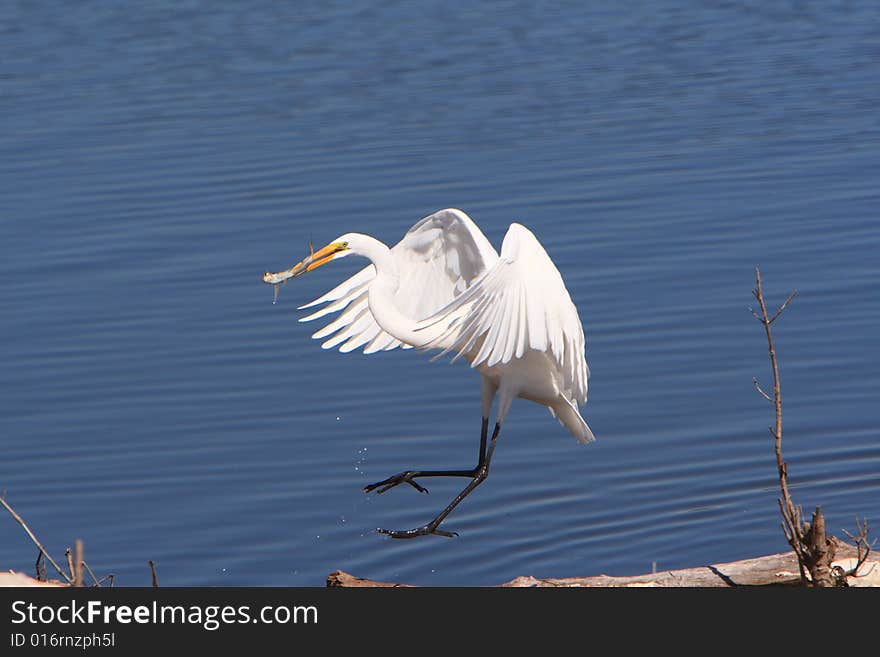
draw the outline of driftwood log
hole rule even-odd
[[[506,587],[714,587],[796,585],[801,583],[798,561],[793,551],[750,559],[701,567],[652,573],[634,576],[615,576],[601,575],[585,577],[557,578],[537,578],[523,575],[499,586]],[[357,577],[342,571],[335,571],[327,577],[327,587],[405,587],[411,585],[375,581]],[[872,554],[859,570],[859,575],[846,578],[848,585],[856,587],[869,586],[880,587],[880,558]],[[835,566],[847,571],[855,565],[858,554],[854,547],[841,541],[837,541]]]

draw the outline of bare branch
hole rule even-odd
[[[794,506],[789,493],[786,468],[782,456],[781,446],[782,438],[782,404],[779,372],[769,317],[763,295],[760,271],[756,266],[755,272],[756,278],[756,287],[753,293],[758,302],[761,313],[760,319],[766,334],[773,378],[773,401],[775,408],[775,426],[771,431],[774,437],[776,458],[785,508],[791,518],[795,518]],[[802,538],[801,531],[796,523],[793,528],[793,538]]]
[[[768,320],[769,324],[773,324],[776,320],[786,308],[790,302],[797,294],[797,290],[794,290],[783,303],[778,309],[774,315]]]
[[[36,579],[43,582],[47,581],[45,573],[45,563],[43,559],[44,554],[42,550],[38,550],[38,556],[35,563]]]
[[[68,547],[65,552],[65,556],[66,556],[70,573],[70,582],[75,585],[75,569],[73,561],[71,549]]]
[[[84,557],[83,552],[84,551],[82,539],[76,539],[75,543],[74,562],[74,578],[73,585],[79,587],[83,587],[83,570],[82,566]]]
[[[67,582],[71,582],[71,577],[64,573],[62,569],[50,555],[25,522],[21,517],[6,501],[4,497],[0,494],[0,503],[20,525],[25,531],[34,544],[35,544],[48,561],[52,564],[55,569]]]
[[[101,585],[104,581],[108,580],[110,581],[110,585],[111,589],[114,585],[115,575],[111,573],[105,576],[96,582],[97,586],[101,586]]]
[[[158,583],[156,573],[154,561],[150,560],[148,561],[151,572],[152,587],[158,587]]]
[[[858,571],[868,558],[875,543],[876,539],[872,541],[868,541],[869,531],[867,519],[860,523],[858,517],[856,517],[856,522],[857,536],[844,529],[843,531],[855,544],[857,551],[857,561],[854,567],[845,573],[845,575],[859,577],[869,574],[873,571],[874,566],[865,574],[859,576]]]
[[[94,573],[87,563],[83,559],[82,564],[83,568],[88,572],[92,579],[95,587],[100,587],[103,580],[98,580]]]
[[[762,389],[756,377],[753,377],[753,383],[758,393],[762,395],[767,401],[773,403],[774,400]],[[772,433],[772,428],[771,431]]]
[[[802,522],[802,512],[793,502],[789,489],[787,465],[782,457],[782,405],[780,375],[771,327],[798,293],[793,291],[771,317],[768,312],[763,293],[760,271],[756,266],[755,271],[756,284],[753,294],[758,303],[760,314],[751,308],[752,313],[761,323],[765,331],[773,379],[772,396],[763,390],[757,380],[753,378],[754,387],[763,397],[774,404],[775,424],[769,431],[773,437],[777,469],[782,496],[778,503],[783,520],[782,527],[786,539],[794,551],[798,561],[802,584],[810,583],[814,586],[835,586],[846,582],[832,567],[837,542],[826,537],[825,520],[820,507],[817,507],[810,522]],[[811,575],[808,581],[807,572]]]

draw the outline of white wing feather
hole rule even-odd
[[[503,243],[500,257],[493,268],[481,279],[423,323],[423,328],[445,321],[449,327],[425,348],[445,347],[435,358],[454,352],[453,361],[464,355],[475,368],[484,363],[489,366],[519,358],[529,349],[547,352],[558,366],[568,398],[582,404],[586,403],[589,373],[585,357],[585,341],[581,321],[557,268],[533,234],[522,225],[515,223],[510,226]]]
[[[447,208],[426,217],[414,225],[391,251],[400,274],[400,286],[395,298],[397,306],[403,314],[417,320],[428,317],[463,293],[499,260],[497,253],[477,226],[463,211]],[[321,345],[323,349],[338,347],[345,354],[362,346],[366,354],[398,348],[409,349],[410,345],[401,342],[381,329],[373,317],[368,305],[368,287],[375,275],[375,266],[369,265],[316,300],[299,307],[305,309],[327,303],[323,308],[298,320],[303,322],[316,320],[334,312],[340,312],[339,316],[311,336],[317,339],[330,338]]]

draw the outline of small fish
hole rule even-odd
[[[267,272],[263,274],[262,279],[264,283],[274,285],[276,289],[276,300],[277,298],[278,285],[284,283],[289,279],[300,275],[306,272],[308,266],[311,262],[314,255],[314,249],[311,240],[309,246],[309,256],[289,269],[277,272]]]
[[[330,259],[334,253],[347,249],[347,244],[343,243],[334,244],[326,247],[316,254],[312,243],[310,240],[309,247],[309,254],[300,262],[288,269],[278,272],[267,272],[263,274],[262,279],[264,283],[270,284],[275,286],[273,304],[277,303],[279,292],[279,286],[287,282],[287,280],[303,275],[312,268],[319,266]],[[320,258],[316,262],[316,255]]]

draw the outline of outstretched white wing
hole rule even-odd
[[[424,218],[414,225],[391,251],[400,274],[400,286],[395,299],[397,307],[403,314],[416,320],[428,317],[463,293],[499,260],[497,253],[477,226],[464,212],[456,209],[444,209]],[[369,265],[316,300],[304,305],[300,309],[326,304],[323,308],[298,321],[312,321],[341,310],[337,318],[312,335],[316,339],[328,338],[321,347],[328,350],[338,346],[341,352],[346,353],[363,346],[366,354],[398,348],[412,348],[381,329],[373,317],[368,304],[368,288],[375,275],[375,266]]]
[[[582,404],[586,403],[589,372],[585,357],[585,341],[581,322],[560,273],[544,249],[532,233],[522,225],[513,222],[506,234],[499,259],[486,275],[423,323],[423,328],[445,321],[449,327],[424,348],[444,348],[435,358],[451,352],[455,354],[453,361],[464,354],[474,367],[484,363],[489,366],[519,358],[529,349],[547,352],[557,364],[568,398]]]

